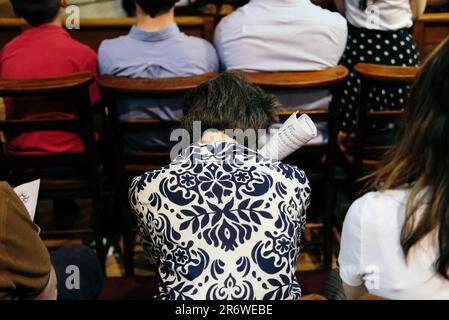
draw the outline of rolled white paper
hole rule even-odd
[[[314,123],[308,115],[304,114],[298,117],[299,113],[297,111],[287,120],[275,134],[270,137],[268,141],[259,151],[261,155],[267,158],[275,160],[282,160],[284,159],[302,147],[316,137],[318,133],[317,129]]]

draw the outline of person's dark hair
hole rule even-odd
[[[59,12],[60,6],[60,0],[11,0],[11,3],[16,14],[24,18],[29,25],[33,26],[37,26],[51,22],[57,17]]]
[[[412,247],[433,231],[438,231],[439,257],[436,263],[436,269],[439,274],[449,280],[449,134],[449,58],[449,39],[447,39],[437,51],[433,54],[422,68],[418,77],[412,88],[398,137],[398,143],[387,156],[384,164],[371,177],[374,188],[381,192],[390,189],[411,189],[406,209],[406,217],[400,240],[406,258]]]
[[[174,7],[175,5],[179,0],[135,0],[137,4],[145,13],[153,18],[154,18],[162,14],[167,13],[170,9]]]
[[[278,104],[273,95],[268,94],[258,87],[251,85],[241,74],[226,72],[215,78],[206,82],[190,92],[186,94],[184,102],[184,115],[181,120],[181,124],[184,129],[188,130],[191,135],[193,134],[193,121],[200,121],[202,132],[213,129],[221,131],[228,129],[240,129],[244,131],[248,129],[268,129],[276,119],[274,112],[274,107]]]

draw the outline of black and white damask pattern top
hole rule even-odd
[[[205,145],[193,144],[168,166],[160,170],[146,173],[134,179],[130,191],[130,202],[137,219],[139,232],[143,239],[145,251],[157,265],[162,281],[160,285],[160,299],[230,300],[249,299],[295,299],[301,296],[301,289],[295,277],[296,263],[300,247],[300,240],[306,218],[305,212],[310,200],[311,189],[304,172],[295,167],[264,158],[253,151],[240,145],[226,142]]]

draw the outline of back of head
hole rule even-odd
[[[396,189],[406,188],[411,189],[407,207],[406,219],[401,238],[401,243],[406,255],[411,248],[431,232],[438,230],[440,257],[436,264],[439,273],[449,279],[448,271],[449,267],[449,58],[449,38],[442,45],[426,62],[412,88],[402,122],[402,127],[398,137],[398,144],[390,152],[385,163],[374,175],[374,187],[379,190]],[[423,204],[427,204],[425,210],[420,214]]]
[[[58,16],[61,5],[60,0],[11,0],[11,3],[16,13],[17,14],[25,19],[27,23],[33,26],[37,26],[51,22]]]
[[[136,0],[137,5],[148,15],[154,18],[165,13],[166,13],[172,9],[179,0]]]
[[[274,111],[273,109],[277,103],[273,96],[266,93],[261,89],[248,83],[246,79],[240,74],[226,72],[214,79],[208,81],[186,95],[184,115],[182,122],[183,127],[192,134],[193,130],[193,121],[201,121],[201,133],[213,129],[221,131],[228,129],[233,130],[240,129],[244,131],[251,129],[268,129],[275,120]]]

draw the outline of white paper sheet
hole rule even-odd
[[[299,113],[297,112],[290,116],[290,117],[274,135],[270,136],[267,143],[258,151],[264,157],[275,160],[282,160],[284,159],[302,147],[316,137],[318,133],[314,122],[305,114],[298,117]]]
[[[19,186],[14,189],[14,190],[18,196],[24,204],[32,220],[34,220],[35,215],[37,206],[39,190],[40,186],[40,180],[36,180]]]

